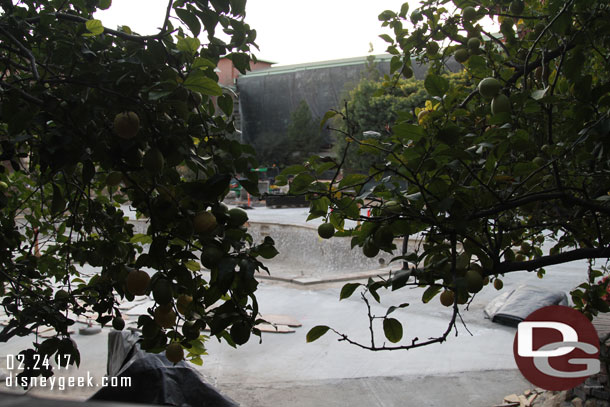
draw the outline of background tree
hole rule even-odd
[[[396,37],[385,36],[396,76],[411,72],[411,58],[431,65],[424,83],[428,96],[425,109],[416,109],[417,117],[402,115],[395,125],[380,138],[363,139],[353,131],[349,115],[330,111],[325,117],[342,116],[348,124],[342,135],[350,140],[349,147],[384,159],[383,167],[373,167],[364,173],[350,175],[335,183],[323,183],[316,178],[320,171],[334,168],[337,174],[345,165],[345,153],[335,163],[311,158],[306,166],[291,168],[293,193],[310,193],[312,217],[323,217],[370,257],[380,250],[391,250],[393,236],[418,236],[421,240],[419,250],[396,258],[407,265],[387,279],[345,285],[340,296],[345,299],[361,287],[366,302],[370,297],[378,301],[384,289],[398,290],[408,286],[426,287],[421,300],[427,302],[441,292],[441,302],[454,310],[446,330],[433,339],[401,342],[403,335],[402,323],[390,313],[405,304],[396,304],[383,316],[370,315],[371,343],[357,343],[341,332],[341,339],[368,349],[407,349],[444,341],[455,325],[458,313],[488,281],[501,288],[501,276],[518,270],[536,271],[541,278],[548,266],[588,258],[591,267],[583,272],[583,283],[571,293],[575,306],[589,316],[610,310],[603,298],[607,283],[598,284],[610,255],[610,143],[610,11],[605,1],[577,0],[450,1],[428,0],[410,14],[406,2],[399,12],[384,11],[379,17],[383,25],[392,28]],[[473,86],[464,89],[443,78],[445,59],[452,55],[461,62]],[[499,35],[488,33],[479,21],[486,15],[498,23]],[[377,345],[373,328],[379,322],[390,344]],[[308,340],[315,340],[331,328],[322,325],[309,331]],[[344,219],[360,220],[360,227],[344,229]],[[542,250],[543,241],[553,241],[550,251]],[[360,207],[371,210],[371,217],[363,216]]]
[[[313,119],[310,109],[306,102],[302,100],[297,107],[291,114],[289,123],[286,130],[286,134],[280,134],[272,132],[264,132],[254,141],[253,146],[255,148],[258,160],[265,165],[275,164],[281,167],[301,162],[311,154],[319,153],[326,143],[324,136],[319,126],[318,121]]]
[[[144,349],[159,353],[172,343],[171,361],[180,360],[185,349],[189,360],[199,364],[205,350],[200,332],[207,325],[212,334],[234,346],[247,342],[258,315],[255,272],[264,268],[257,258],[276,255],[271,238],[256,245],[243,225],[248,217],[242,210],[229,210],[220,203],[228,190],[231,177],[238,173],[249,175],[240,182],[250,193],[257,194],[256,175],[246,170],[257,165],[253,149],[226,138],[234,129],[231,97],[223,94],[214,70],[221,55],[228,56],[242,73],[248,68],[255,32],[244,22],[245,1],[223,0],[205,1],[169,0],[164,24],[157,35],[139,36],[124,25],[115,30],[103,27],[92,13],[111,6],[111,0],[2,0],[0,18],[0,161],[0,290],[2,306],[11,320],[0,332],[0,342],[37,332],[43,326],[53,327],[57,334],[44,341],[36,335],[32,348],[22,351],[26,358],[24,377],[50,373],[50,369],[32,370],[34,355],[57,357],[70,354],[72,363],[78,363],[81,354],[70,339],[70,327],[79,315],[95,313],[97,322],[121,329],[124,324],[117,302],[152,292],[156,304],[138,319]],[[148,221],[145,233],[136,233],[122,211],[127,204]],[[197,175],[195,181],[186,181],[176,169],[184,164]],[[199,260],[212,271],[209,278],[202,274]],[[216,97],[222,113],[216,114],[212,97]],[[219,29],[227,33],[223,40],[214,35]],[[204,33],[207,38],[203,46],[197,37]]]
[[[370,131],[386,135],[397,120],[403,121],[415,117],[415,109],[424,107],[427,94],[423,82],[412,78],[410,79],[400,78],[390,87],[379,78],[375,79],[363,78],[355,89],[351,90],[346,99],[346,105],[341,111],[342,117],[349,116],[349,121],[354,126],[351,132],[362,137],[362,133]],[[366,172],[373,164],[379,164],[384,158],[352,149],[347,154],[344,165],[345,172]],[[333,150],[336,155],[341,155],[349,140],[341,134],[347,131],[346,122],[338,118],[336,122],[339,132],[335,133],[335,141]],[[451,74],[447,76],[450,81],[458,81],[464,77],[460,74]]]

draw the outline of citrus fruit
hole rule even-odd
[[[69,293],[65,290],[61,289],[57,291],[54,296],[54,299],[58,301],[67,300],[69,297]]]
[[[112,321],[112,327],[116,330],[120,331],[124,329],[125,325],[125,322],[123,318],[119,316],[116,316]]]
[[[330,223],[324,223],[318,226],[318,233],[320,237],[324,239],[328,239],[332,237],[334,235],[335,231],[335,230],[334,226]]]
[[[240,208],[233,208],[229,210],[228,211],[229,219],[229,223],[230,225],[235,227],[240,226],[247,222],[248,218],[247,212]]]
[[[483,286],[483,278],[480,273],[473,269],[467,271],[465,278],[466,278],[466,282],[467,290],[472,293],[475,293],[481,290]]]
[[[216,218],[212,213],[207,211],[203,211],[198,213],[193,219],[193,228],[196,233],[206,234],[210,233],[217,227],[217,223]]]
[[[106,185],[109,186],[116,186],[120,184],[123,179],[123,175],[121,172],[115,171],[110,173],[109,173],[107,177],[106,178]]]
[[[501,290],[503,288],[503,284],[502,280],[496,278],[494,281],[494,288],[497,290]]]
[[[452,290],[445,290],[441,293],[440,298],[440,300],[441,304],[447,307],[452,306],[454,303],[455,296]]]
[[[524,2],[521,0],[513,0],[510,4],[509,9],[510,13],[514,15],[520,15],[524,10]]]
[[[463,20],[468,21],[473,21],[477,20],[477,13],[474,7],[470,6],[466,6],[462,11],[462,16]]]
[[[538,156],[534,158],[532,162],[534,162],[532,163],[538,167],[540,167],[546,164],[546,160],[543,158]]]
[[[131,294],[136,295],[146,295],[150,281],[150,277],[145,271],[139,270],[133,270],[129,272],[126,281],[127,289]]]
[[[376,256],[379,252],[379,248],[371,241],[369,239],[363,246],[363,254],[367,257],[371,258]]]
[[[236,344],[241,345],[245,344],[248,340],[250,336],[251,332],[251,327],[249,323],[245,321],[237,321],[231,326],[230,333],[231,337]]]
[[[511,109],[511,105],[508,97],[501,93],[493,97],[491,104],[491,110],[493,115],[501,113],[509,113]]]
[[[391,245],[394,239],[394,234],[390,226],[387,225],[383,225],[374,232],[373,238],[375,245],[381,247],[386,247]]]
[[[177,299],[176,304],[179,313],[183,314],[183,315],[187,313],[189,307],[193,300],[193,297],[189,295],[185,294],[180,294]]]
[[[502,87],[501,83],[495,78],[488,77],[480,81],[478,87],[479,92],[483,97],[488,98],[492,98],[498,94]]]
[[[470,55],[469,54],[468,50],[464,49],[465,48],[460,48],[454,53],[454,57],[455,59],[458,63],[462,63],[466,62],[469,58]]]
[[[154,314],[154,319],[156,323],[160,326],[164,328],[170,328],[174,327],[176,319],[176,314],[172,309],[171,305],[161,305],[155,309]]]
[[[184,351],[182,347],[179,343],[175,342],[174,342],[172,343],[171,343],[167,346],[165,354],[167,359],[171,362],[175,364],[183,360],[184,358]]]
[[[159,149],[155,148],[151,148],[151,149],[147,151],[144,155],[143,160],[144,169],[153,174],[157,174],[163,171],[164,163],[164,159],[163,155]]]
[[[204,248],[201,255],[201,262],[205,267],[210,269],[217,265],[222,258],[224,254],[222,250],[215,246],[211,245]]]
[[[467,45],[469,49],[474,50],[478,49],[480,47],[481,43],[479,39],[475,37],[473,37],[468,40]]]
[[[166,279],[160,279],[156,281],[152,290],[153,297],[156,302],[161,305],[168,304],[172,301],[173,298],[171,282]]]
[[[123,112],[116,115],[113,122],[115,131],[120,138],[126,139],[130,139],[136,136],[140,126],[140,121],[138,115],[134,112],[130,111],[128,112]]]

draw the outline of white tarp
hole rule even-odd
[[[490,319],[494,322],[517,327],[517,325],[533,312],[543,307],[551,305],[568,305],[568,299],[564,291],[550,291],[545,289],[522,285],[511,291],[507,291],[494,299],[485,307],[484,311],[485,317]]]

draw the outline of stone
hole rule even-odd
[[[591,389],[591,394],[592,396],[601,400],[610,400],[610,391],[606,390],[603,390],[601,386],[599,387],[601,388],[595,388]]]
[[[519,395],[518,397],[520,405],[520,407],[530,407],[530,403],[529,403],[527,398],[523,395]]]
[[[519,396],[516,395],[516,394],[512,394],[504,397],[504,401],[510,403],[520,403]]]
[[[562,392],[558,392],[548,393],[546,394],[547,398],[544,401],[541,406],[544,407],[560,407],[565,400],[566,396],[566,392]]]
[[[583,407],[583,400],[581,398],[577,397],[571,400],[571,401],[574,407]]]

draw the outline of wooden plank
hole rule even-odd
[[[302,325],[299,321],[292,317],[288,315],[276,314],[265,314],[260,316],[260,318],[271,324],[280,325],[284,325],[295,328],[296,327],[301,327]]]

